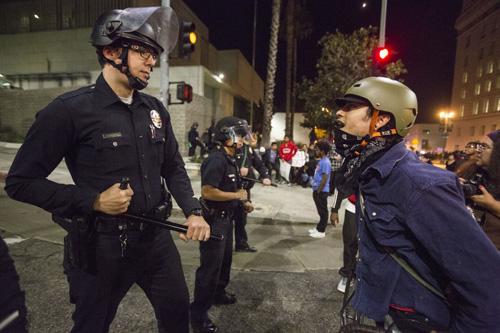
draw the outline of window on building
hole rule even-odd
[[[461,98],[464,99],[466,98],[466,89],[464,89],[466,88],[462,89],[461,94]]]
[[[478,78],[482,77],[483,73],[483,69],[482,65],[479,65],[479,66],[476,71],[476,74]]]
[[[463,66],[466,67],[468,66],[468,58],[467,54],[464,58]]]
[[[489,53],[490,56],[494,54],[495,48],[495,42],[493,42],[490,44]]]
[[[423,131],[423,134],[428,135],[429,135],[431,131],[428,129],[423,129],[422,133]]]
[[[476,127],[472,126],[471,125],[469,135],[472,136],[476,135],[475,134],[475,128]]]
[[[476,101],[473,102],[473,107],[472,111],[473,115],[477,115],[479,110],[479,103]]]
[[[487,99],[483,101],[483,113],[488,113],[489,111],[489,99]]]
[[[490,92],[491,90],[492,83],[491,80],[487,80],[485,83],[485,90],[486,92]]]
[[[496,85],[495,83],[496,89],[500,89],[500,76],[496,78]]]
[[[480,131],[480,135],[485,135],[486,127],[485,125],[482,125]]]
[[[467,83],[468,79],[468,73],[466,72],[464,72],[462,77],[462,81],[463,83]]]
[[[474,91],[475,95],[480,95],[481,89],[481,85],[482,84],[479,83],[475,84]]]
[[[27,16],[22,16],[20,19],[20,32],[29,32],[30,30],[30,18]]]
[[[495,124],[491,125],[491,130],[489,131],[496,131],[497,127],[497,126],[498,125]]]
[[[485,37],[486,33],[487,26],[485,23],[482,28],[481,34],[480,37],[482,39]]]
[[[460,117],[463,117],[464,115],[465,108],[464,104],[460,104],[459,111],[460,109]]]
[[[487,67],[487,73],[489,74],[493,73],[494,65],[493,61],[489,61],[491,62],[488,62]]]

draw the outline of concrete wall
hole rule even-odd
[[[294,120],[293,141],[297,143],[303,143],[308,144],[309,142],[308,134],[311,129],[300,126],[300,123],[304,121],[304,113],[294,113]],[[283,112],[274,113],[271,123],[272,128],[270,138],[271,136],[271,141],[280,141],[283,139],[285,132],[285,118],[286,114]]]
[[[100,69],[95,51],[88,42],[90,37],[91,29],[87,28],[85,29],[77,29],[14,34],[8,34],[0,35],[0,73],[4,74],[22,74],[74,72],[87,72],[91,70],[96,70]]]
[[[54,98],[63,93],[70,90],[77,89],[74,87],[70,88],[56,88],[40,90],[32,90],[28,91],[0,89],[0,124],[2,127],[7,126],[11,127],[14,131],[23,136],[24,136],[34,120],[36,113],[51,102]]]

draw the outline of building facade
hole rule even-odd
[[[464,0],[461,14],[457,19],[455,27],[458,32],[452,95],[452,107],[455,112],[455,116],[453,120],[453,126],[446,145],[446,150],[451,151],[464,148],[465,144],[470,141],[481,141],[484,135],[491,131],[500,128],[500,0]]]
[[[95,52],[89,41],[92,25],[100,14],[114,8],[153,6],[161,6],[161,0],[36,0],[4,0],[0,5],[0,73],[21,90],[0,90],[0,126],[8,126],[23,135],[33,120],[36,112],[46,105],[47,96],[73,89],[77,87],[92,84],[100,73],[100,69]],[[169,109],[177,138],[184,153],[187,147],[186,133],[194,121],[200,124],[199,130],[203,132],[214,121],[224,116],[231,115],[248,118],[250,103],[259,104],[263,100],[264,83],[247,60],[239,50],[217,50],[210,42],[208,29],[182,0],[172,0],[171,5],[180,19],[193,22],[196,26],[197,40],[195,51],[186,59],[177,57],[178,51],[174,49],[169,58],[169,78],[171,82],[184,81],[193,86],[194,100],[191,104],[170,105]],[[159,68],[153,71],[146,93],[159,97],[160,73]],[[12,114],[15,109],[25,110],[20,114]],[[171,95],[175,97],[175,86],[171,86]]]
[[[408,147],[414,151],[422,152],[424,153],[429,152],[440,153],[444,150],[446,141],[445,133],[443,132],[443,128],[440,124],[430,123],[416,123],[410,130],[408,134],[405,138],[406,143]]]

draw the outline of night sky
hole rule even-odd
[[[461,11],[461,0],[388,0],[386,31],[386,44],[398,51],[397,57],[405,63],[408,73],[403,78],[406,84],[416,92],[419,102],[419,114],[417,122],[438,122],[437,113],[440,108],[446,107],[450,105],[456,41],[455,21]],[[313,31],[311,36],[298,44],[298,78],[306,77],[311,78],[316,77],[315,65],[320,55],[320,48],[316,42],[326,33],[338,30],[346,34],[363,26],[379,26],[381,0],[366,0],[367,8],[361,9],[362,0],[307,0],[307,7],[313,18]],[[183,0],[208,27],[210,42],[218,49],[240,49],[251,64],[254,0]],[[272,0],[258,0],[256,60],[256,70],[264,81],[266,72]],[[276,101],[278,108],[284,111],[285,97],[285,41],[279,41],[278,62]],[[282,18],[285,14],[286,0],[282,2]]]

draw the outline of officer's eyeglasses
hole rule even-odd
[[[366,105],[358,103],[346,103],[339,109],[345,112],[347,112],[355,110],[363,107],[366,106]]]
[[[139,45],[131,45],[130,48],[132,50],[138,53],[140,53],[139,54],[143,60],[148,60],[151,58],[155,61],[157,60],[158,56],[158,55],[153,49],[149,48]]]

